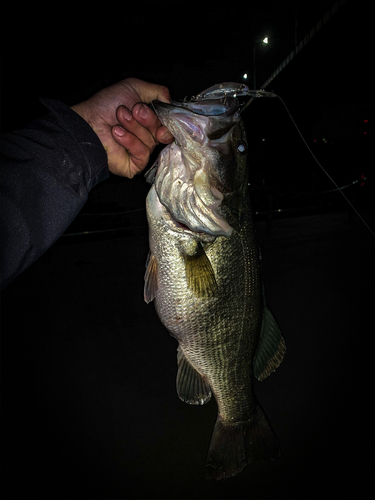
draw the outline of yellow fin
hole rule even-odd
[[[146,270],[144,280],[145,280],[144,289],[144,299],[146,303],[150,302],[155,298],[157,290],[157,262],[154,256],[150,252],[146,264]]]
[[[198,298],[209,298],[215,295],[217,289],[217,285],[213,269],[211,264],[200,242],[198,244],[197,249],[194,255],[186,255],[185,257],[187,282],[188,286],[195,294]]]

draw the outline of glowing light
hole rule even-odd
[[[243,79],[247,79],[248,78],[248,74],[246,73],[244,73],[243,78]]]
[[[266,37],[263,39],[263,43],[268,44],[268,37]]]

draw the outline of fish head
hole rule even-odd
[[[182,102],[165,103],[153,100],[154,108],[162,124],[166,126],[175,138],[175,142],[171,145],[160,160],[155,184],[160,201],[171,213],[179,223],[185,225],[193,232],[199,232],[215,236],[230,236],[234,228],[225,218],[223,207],[237,192],[242,190],[246,174],[247,144],[246,135],[239,111],[240,104],[236,97],[226,96],[219,99],[205,99],[188,103]]]

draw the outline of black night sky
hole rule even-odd
[[[362,139],[366,119],[367,141],[373,136],[374,88],[375,78],[370,63],[372,55],[371,23],[366,2],[322,0],[318,1],[271,1],[264,3],[249,1],[230,8],[213,8],[210,2],[196,7],[185,1],[172,2],[147,0],[138,5],[123,3],[108,10],[92,8],[86,10],[65,4],[57,9],[37,12],[32,4],[25,6],[20,13],[14,5],[4,9],[3,24],[11,27],[12,36],[2,29],[2,131],[20,127],[45,111],[37,99],[41,96],[59,99],[68,104],[76,103],[109,84],[130,76],[167,85],[175,99],[193,95],[215,83],[226,81],[238,81],[245,72],[249,75],[249,86],[252,87],[254,69],[253,48],[256,43],[256,80],[260,87],[327,13],[335,12],[306,46],[267,87],[283,98],[310,145],[316,138],[318,149],[325,138],[328,146],[319,158],[324,160],[329,148],[334,149],[340,143],[358,152],[357,142]],[[278,156],[267,163],[275,164],[285,160],[291,166],[282,173],[289,184],[302,163],[309,164],[308,152],[299,156],[300,140],[289,126],[289,119],[279,101],[265,102],[254,102],[244,116],[256,155],[265,137],[272,146],[267,151],[278,151]],[[336,174],[342,161],[332,162],[332,152],[327,159]],[[353,180],[359,173],[350,170],[347,177]],[[269,39],[269,45],[259,43],[266,35]],[[351,151],[345,157],[357,154]],[[272,172],[269,182],[275,179]]]
[[[13,128],[31,117],[39,95],[62,99],[69,103],[82,98],[109,83],[128,76],[136,76],[166,84],[175,98],[193,94],[217,82],[237,80],[240,74],[246,71],[252,77],[253,67],[253,46],[267,35],[270,41],[268,46],[258,45],[256,57],[257,82],[261,85],[295,47],[335,4],[345,3],[300,55],[296,61],[271,84],[273,90],[298,108],[312,101],[322,109],[344,102],[374,102],[371,92],[373,77],[370,66],[372,42],[370,20],[365,2],[335,2],[331,0],[270,2],[263,3],[250,1],[227,8],[214,9],[210,3],[196,7],[185,1],[172,2],[144,0],[140,5],[124,3],[109,10],[95,8],[82,11],[80,6],[70,7],[65,3],[55,10],[36,11],[32,4],[26,5],[20,13],[15,6],[5,8],[2,22],[10,31],[3,29],[2,58],[3,113],[2,124],[3,129]]]
[[[266,381],[256,384],[256,393],[280,442],[283,457],[272,465],[248,467],[237,477],[219,484],[204,479],[206,453],[216,415],[216,403],[197,408],[181,403],[175,392],[176,345],[158,319],[153,305],[143,303],[143,277],[149,242],[143,203],[149,187],[141,175],[131,180],[112,177],[92,190],[88,202],[74,224],[50,250],[6,288],[2,295],[2,497],[11,499],[146,498],[370,498],[372,483],[371,455],[373,436],[372,407],[373,384],[371,338],[373,328],[374,238],[339,197],[318,197],[313,194],[333,187],[309,154],[279,99],[254,101],[243,115],[249,137],[251,196],[256,215],[257,237],[262,248],[264,280],[268,303],[286,339],[288,350],[282,366]],[[150,0],[110,3],[8,4],[1,15],[1,130],[16,130],[45,112],[38,97],[59,99],[71,106],[113,82],[132,76],[168,86],[174,99],[192,95],[218,82],[237,81],[245,71],[253,78],[253,48],[256,43],[256,78],[260,86],[329,11],[335,13],[267,88],[282,97],[316,157],[342,187],[366,176],[365,188],[352,188],[349,197],[374,230],[374,55],[372,3],[366,2],[322,0],[248,1],[227,3]],[[102,235],[74,236],[70,233],[98,229],[110,230]],[[289,211],[267,216],[269,208]],[[269,46],[257,44],[267,35]]]

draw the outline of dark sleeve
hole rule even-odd
[[[0,144],[1,164],[0,192],[1,196],[0,232],[1,242],[1,288],[3,288],[34,261],[55,242],[74,219],[86,201],[90,190],[98,183],[108,177],[107,155],[98,137],[87,123],[76,113],[61,102],[42,98],[42,103],[51,111],[43,117],[36,120],[24,129],[2,135]]]

